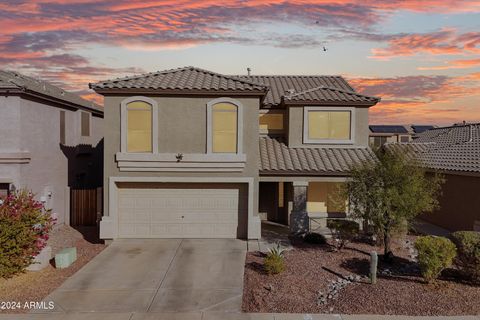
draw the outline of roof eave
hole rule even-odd
[[[161,95],[228,95],[255,96],[259,96],[264,97],[268,91],[264,89],[260,90],[258,89],[246,90],[212,90],[200,89],[194,90],[188,89],[161,89],[139,88],[95,88],[94,86],[90,86],[96,93],[104,95],[109,95],[130,94],[134,93],[138,94]]]
[[[352,106],[371,107],[377,104],[378,102],[379,101],[374,102],[370,102],[350,101],[328,101],[310,100],[294,101],[282,99],[282,104],[288,106],[288,105],[295,106],[313,105],[314,106]]]
[[[64,106],[77,109],[85,109],[97,114],[103,115],[104,111],[98,108],[86,106],[71,102],[53,97],[49,95],[42,94],[38,92],[24,88],[18,88],[8,89],[0,88],[0,94],[17,95],[26,95],[34,97],[40,99],[63,105]]]
[[[304,170],[300,171],[284,170],[260,170],[259,173],[260,176],[327,176],[325,177],[332,176],[336,176],[334,177],[343,176],[350,176],[350,175],[349,171],[310,171]]]

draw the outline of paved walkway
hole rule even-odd
[[[356,315],[298,314],[256,314],[236,313],[214,312],[196,312],[194,313],[100,313],[42,314],[12,315],[4,315],[0,314],[0,320],[57,320],[153,320],[412,320],[416,319],[423,320],[480,320],[480,316],[437,317],[419,317],[397,316],[371,315]]]
[[[54,302],[55,307],[52,313],[94,312],[119,313],[182,312],[220,311],[227,312],[240,312],[243,287],[244,264],[247,245],[245,241],[230,239],[183,240],[179,239],[133,239],[131,240],[116,240],[108,247],[44,300]]]

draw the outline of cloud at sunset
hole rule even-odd
[[[471,97],[475,99],[480,99],[480,73],[474,73],[463,76],[452,77],[446,76],[408,76],[388,78],[350,78],[349,82],[359,91],[363,93],[382,97],[382,101],[378,105],[371,109],[371,118],[374,122],[397,123],[425,121],[429,123],[441,123],[446,124],[457,121],[462,117],[467,119],[472,117],[463,111],[461,106],[454,102],[463,97]],[[480,122],[480,111],[473,116],[472,120]]]
[[[329,50],[343,43],[350,43],[346,50],[355,58],[375,63],[396,62],[399,58],[419,61],[410,69],[411,75],[394,76],[388,68],[381,69],[380,74],[373,78],[375,67],[364,71],[369,74],[352,80],[361,91],[381,96],[383,102],[372,111],[373,118],[381,119],[380,115],[395,114],[407,117],[426,110],[433,110],[441,105],[438,112],[453,117],[458,107],[451,106],[463,95],[478,96],[473,83],[478,85],[479,77],[477,72],[480,65],[480,33],[474,28],[462,28],[444,18],[480,12],[480,1],[454,0],[437,1],[431,0],[362,1],[358,0],[255,0],[251,1],[233,0],[218,1],[170,0],[148,0],[142,1],[120,0],[45,0],[29,1],[17,0],[14,5],[0,2],[0,62],[4,68],[13,69],[48,80],[100,102],[98,96],[86,90],[88,82],[151,71],[140,58],[133,64],[129,52],[135,52],[139,55],[166,52],[175,55],[200,47],[213,57],[223,57],[218,46],[227,45],[247,47],[260,47],[264,50],[290,50],[289,60],[278,60],[293,66],[304,63],[319,67],[319,61],[298,61],[307,50],[321,49],[326,45]],[[438,21],[445,21],[445,25],[411,31],[408,21],[401,21],[405,27],[385,28],[400,13],[415,15],[438,15]],[[98,48],[107,48],[112,51],[106,59],[97,58]],[[358,42],[368,46],[367,54],[358,52]],[[437,75],[418,75],[419,72],[436,72]],[[195,58],[180,65],[196,64]],[[345,62],[338,56],[338,65],[343,66]],[[452,71],[466,73],[462,75],[451,75]],[[271,73],[284,73],[280,68]],[[178,67],[179,65],[169,65],[165,68]],[[242,65],[250,62],[237,61]]]

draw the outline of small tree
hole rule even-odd
[[[351,169],[351,178],[345,183],[342,193],[349,198],[351,215],[355,219],[362,219],[370,225],[377,236],[384,241],[384,260],[393,256],[391,245],[392,236],[407,225],[418,215],[423,212],[430,212],[438,207],[438,198],[444,178],[437,174],[427,176],[424,169],[418,165],[414,158],[405,153],[389,152],[377,152],[378,161],[371,163],[365,163]]]

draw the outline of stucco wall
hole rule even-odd
[[[355,119],[354,144],[303,144],[304,109],[303,106],[289,106],[289,112],[288,143],[290,147],[343,147],[353,145],[368,146],[369,129],[368,126],[368,108],[364,107],[359,107],[355,108]]]
[[[69,208],[66,207],[66,202],[69,197],[67,189],[68,183],[68,159],[60,147],[60,110],[64,110],[66,114],[65,128],[66,132],[66,145],[72,145],[79,141],[75,127],[77,123],[76,117],[78,112],[44,104],[38,101],[34,101],[17,97],[0,97],[0,145],[0,152],[6,152],[25,151],[30,153],[31,159],[29,163],[17,164],[0,164],[0,180],[8,180],[18,188],[27,188],[33,191],[39,199],[51,192],[51,198],[47,198],[46,206],[58,215],[58,223],[64,223],[65,215],[69,213]],[[102,133],[102,118],[91,121],[92,135],[89,142],[95,145],[100,141]]]
[[[22,151],[20,143],[20,127],[19,123],[20,115],[20,98],[13,96],[0,96],[0,103],[0,159],[4,153],[12,153]],[[0,164],[0,182],[13,183],[17,183],[20,178],[20,164]]]
[[[480,177],[471,176],[451,175],[445,175],[446,181],[442,188],[443,195],[440,198],[440,208],[434,212],[422,215],[422,219],[452,231],[465,230],[473,230],[475,221],[480,221],[480,199],[479,195],[480,185]]]
[[[243,153],[247,156],[245,167],[241,172],[135,172],[119,171],[115,158],[115,154],[120,151],[121,134],[120,129],[121,123],[120,119],[121,101],[127,98],[127,96],[106,96],[105,101],[105,112],[104,187],[104,199],[108,200],[108,177],[242,177],[253,177],[255,181],[254,185],[257,186],[258,176],[258,165],[259,157],[258,150],[259,128],[258,123],[259,99],[252,97],[230,97],[239,101],[243,106]],[[207,102],[219,97],[156,97],[148,96],[158,102],[158,147],[159,153],[194,153],[205,154],[207,146]],[[258,193],[255,189],[254,208],[258,208]],[[104,212],[108,213],[108,201],[104,201]]]

